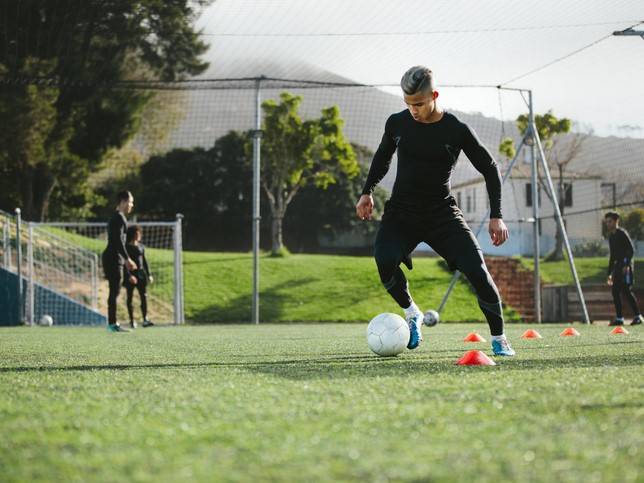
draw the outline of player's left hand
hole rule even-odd
[[[489,233],[492,240],[494,246],[499,246],[503,244],[509,237],[509,233],[507,228],[505,224],[502,219],[498,218],[491,218],[489,222]]]
[[[136,277],[137,276],[131,275],[130,274],[129,279],[132,285],[136,285],[138,281]]]

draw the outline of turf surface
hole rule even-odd
[[[4,328],[0,330],[0,473],[2,481],[240,481],[452,481],[635,482],[644,479],[642,452],[644,328],[628,326],[629,334],[613,335],[607,326],[576,326],[580,337],[560,337],[565,326],[508,324],[506,331],[518,354],[515,358],[495,358],[497,366],[458,366],[453,363],[468,350],[479,349],[491,356],[489,343],[464,343],[463,338],[474,330],[490,340],[484,324],[444,324],[423,331],[426,338],[420,348],[393,358],[381,358],[369,352],[364,335],[366,324],[305,324],[157,327],[124,334],[107,332],[104,328]],[[537,328],[543,339],[520,339],[527,328]]]

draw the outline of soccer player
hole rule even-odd
[[[619,215],[614,212],[607,212],[604,218],[607,228],[610,232],[609,239],[610,256],[608,270],[608,285],[612,287],[612,294],[617,317],[608,325],[615,326],[620,326],[624,324],[621,295],[624,295],[631,307],[635,316],[630,325],[637,325],[642,324],[643,319],[640,313],[637,301],[633,293],[631,288],[633,284],[633,262],[634,248],[631,240],[627,232],[619,226]]]
[[[133,295],[135,286],[139,294],[141,314],[143,318],[143,328],[155,325],[147,319],[147,288],[148,282],[153,284],[153,278],[150,272],[145,253],[145,248],[141,241],[143,232],[141,227],[137,225],[127,227],[126,245],[126,249],[129,256],[136,264],[138,268],[131,273],[135,276],[136,283],[132,283],[130,279],[126,277],[125,284],[127,297],[126,302],[131,327],[136,329],[136,324],[134,320],[133,301]]]
[[[130,191],[122,191],[117,194],[118,206],[108,223],[108,241],[107,246],[102,255],[102,260],[105,277],[109,283],[108,308],[108,330],[116,332],[129,332],[129,330],[121,327],[116,320],[117,299],[125,277],[129,278],[132,283],[136,283],[136,278],[129,272],[137,269],[137,265],[129,256],[125,247],[127,224],[126,216],[133,210],[134,199]]]
[[[425,242],[446,260],[451,270],[460,270],[468,279],[476,291],[479,305],[490,327],[494,355],[515,356],[504,334],[504,322],[499,292],[488,271],[479,245],[450,192],[450,177],[460,153],[464,152],[485,180],[491,208],[489,232],[494,246],[500,246],[509,238],[508,230],[502,219],[501,206],[501,176],[496,162],[471,128],[451,113],[438,106],[438,93],[432,71],[424,66],[414,66],[402,76],[401,87],[407,109],[392,115],[387,120],[383,137],[374,157],[360,198],[356,206],[357,215],[362,219],[371,219],[374,204],[372,192],[388,171],[394,151],[398,156],[398,167],[391,197],[386,203],[375,241],[374,254],[382,284],[403,310],[410,329],[409,349],[415,349],[422,340],[421,327],[424,315],[412,298],[408,288],[408,282],[400,266],[401,262],[412,270],[411,253],[420,242]]]

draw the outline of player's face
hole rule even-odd
[[[426,123],[430,122],[432,114],[435,112],[436,105],[435,100],[437,96],[437,92],[425,91],[426,92],[421,92],[411,95],[404,95],[404,100],[414,120]]]
[[[134,204],[134,199],[131,195],[128,199],[121,202],[121,208],[124,214],[128,214],[132,211]]]
[[[617,221],[612,218],[608,217],[607,216],[604,220],[608,231],[613,232],[616,230],[617,225]]]

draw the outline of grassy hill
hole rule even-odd
[[[382,312],[396,312],[400,310],[380,284],[375,263],[371,257],[358,257],[298,254],[283,258],[272,258],[266,255],[260,256],[260,322],[341,321],[365,321]],[[187,321],[197,322],[247,322],[251,321],[253,261],[250,253],[220,253],[186,252],[184,257],[185,305]],[[414,270],[406,271],[414,298],[423,310],[436,309],[441,302],[453,277],[442,260],[435,258],[414,258]],[[441,315],[442,321],[482,321],[483,317],[477,305],[475,296],[468,282],[460,279],[450,296]],[[604,283],[607,260],[601,258],[576,259],[578,273],[583,283]],[[567,262],[541,263],[540,272],[543,280],[554,283],[573,283]],[[505,312],[506,319],[511,322],[520,318],[509,306]],[[636,272],[644,272],[644,261],[639,260]],[[526,259],[522,261],[529,269],[533,261]]]
[[[371,257],[353,257],[298,254],[284,258],[260,257],[260,320],[268,322],[331,321],[365,321],[382,312],[396,312],[400,310],[380,284],[375,263]],[[184,259],[185,303],[187,320],[201,322],[242,322],[251,320],[253,263],[251,254],[185,252]],[[420,258],[414,261],[415,269],[408,273],[414,296],[424,310],[438,307],[452,277],[438,259]],[[466,283],[459,283],[443,313],[444,320],[480,320],[481,316]]]

